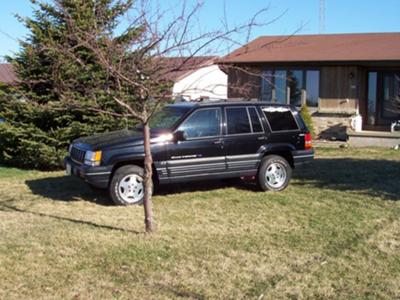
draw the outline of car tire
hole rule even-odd
[[[292,176],[292,169],[290,165],[286,159],[278,155],[268,155],[262,159],[259,169],[257,178],[259,187],[264,191],[279,191],[283,190],[287,187]]]
[[[121,205],[125,206],[130,205],[139,205],[143,203],[144,193],[144,184],[143,179],[144,173],[144,169],[138,166],[132,165],[128,165],[120,167],[116,170],[111,180],[109,187],[109,192],[111,197],[113,201],[116,205]]]

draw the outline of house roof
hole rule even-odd
[[[195,56],[189,59],[186,57],[162,57],[160,63],[164,65],[163,69],[172,70],[164,75],[162,79],[175,82],[191,74],[197,70],[203,67],[213,64],[216,59],[216,56]],[[184,61],[188,59],[187,63]],[[175,68],[179,70],[174,71]],[[184,66],[182,67],[183,62]]]
[[[214,56],[196,56],[191,58],[183,57],[162,57],[160,63],[164,65],[163,70],[172,70],[162,76],[164,80],[172,81],[176,82],[182,78],[187,76],[199,69],[205,66],[212,65],[217,58]],[[4,83],[8,84],[13,83],[17,81],[17,77],[15,73],[11,64],[4,63],[0,65],[0,83]],[[183,64],[185,65],[182,68],[182,63],[187,59],[189,60]],[[174,71],[175,68],[179,70]]]
[[[354,34],[335,34],[313,35],[273,36],[262,36],[222,58],[218,63],[247,63],[270,62],[320,62],[325,61],[329,62],[352,61],[400,61],[400,32],[394,33],[376,33]]]
[[[15,73],[11,64],[7,64],[3,63],[4,64],[0,64],[0,83],[4,83],[8,84],[16,82],[17,78]]]

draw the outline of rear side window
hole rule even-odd
[[[261,132],[263,132],[263,130],[260,119],[256,110],[254,107],[249,107],[248,110],[251,121],[252,127],[254,133]]]
[[[249,119],[249,117],[247,113],[246,107],[236,107],[232,108],[226,108],[227,124],[227,128],[228,134],[240,134],[251,133],[251,129]]]
[[[297,124],[290,109],[283,107],[265,107],[262,109],[264,114],[267,119],[272,131],[284,131],[297,130],[299,129]]]

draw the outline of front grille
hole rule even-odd
[[[74,145],[71,150],[71,151],[70,155],[72,160],[79,163],[84,163],[85,155],[85,151],[75,147]]]

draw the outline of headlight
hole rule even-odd
[[[97,151],[95,152],[91,151],[87,151],[85,155],[85,159],[84,162],[86,165],[93,166],[99,166],[101,161],[102,153],[101,151]]]
[[[70,144],[68,148],[68,152],[70,155],[72,148],[72,144]]]
[[[169,133],[170,134],[163,134],[157,137],[151,139],[151,142],[156,143],[163,143],[168,142],[173,140],[173,135]]]

